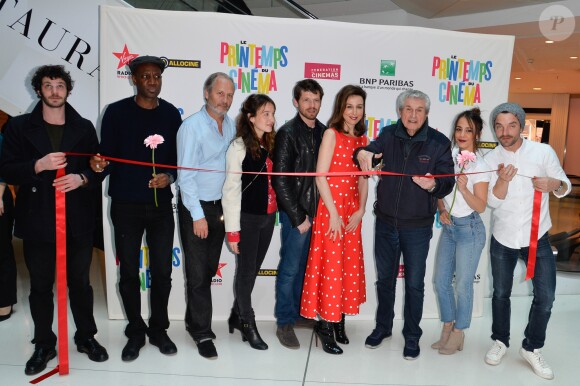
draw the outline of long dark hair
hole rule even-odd
[[[332,115],[328,122],[327,127],[331,128],[332,127],[340,131],[344,132],[344,120],[343,115],[346,108],[346,104],[349,97],[354,95],[361,96],[365,105],[366,105],[366,98],[367,94],[361,87],[353,85],[346,85],[339,91],[335,98]],[[367,128],[365,124],[366,106],[363,109],[363,118],[354,126],[354,133],[358,138],[367,132]]]
[[[452,137],[451,135],[452,146],[456,146],[455,135],[455,130],[457,126],[458,122],[461,118],[465,118],[467,121],[470,127],[474,132],[474,140],[473,147],[474,151],[477,151],[478,145],[481,135],[483,128],[484,123],[481,117],[481,112],[478,106],[472,109],[463,111],[456,116],[453,123],[452,130]]]
[[[271,154],[273,153],[275,132],[275,129],[268,133],[264,133],[261,143],[255,132],[253,123],[250,120],[251,117],[255,117],[259,109],[268,104],[272,104],[275,110],[276,106],[274,102],[269,96],[262,94],[250,94],[241,105],[240,112],[236,120],[236,137],[242,137],[244,144],[254,159],[260,158],[260,144]]]

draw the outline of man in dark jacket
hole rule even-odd
[[[55,189],[66,193],[67,247],[67,278],[71,309],[77,329],[74,338],[79,352],[87,353],[91,360],[99,362],[108,360],[107,351],[94,339],[97,329],[93,315],[93,293],[89,279],[96,211],[96,196],[91,190],[100,186],[99,181],[91,171],[87,157],[73,156],[67,157],[65,152],[95,154],[99,145],[94,125],[79,115],[66,101],[73,87],[70,75],[63,66],[47,65],[39,68],[33,76],[31,83],[40,100],[30,114],[21,115],[9,121],[6,127],[4,147],[0,161],[0,173],[7,182],[19,186],[16,199],[14,235],[23,239],[24,258],[30,275],[31,292],[29,298],[31,312],[35,328],[34,335],[35,351],[25,367],[25,374],[30,375],[37,374],[46,368],[47,362],[56,356],[56,337],[52,330],[54,309],[53,302],[53,290],[56,260]],[[56,178],[56,170],[64,168],[66,175]]]
[[[167,334],[170,323],[168,316],[168,303],[171,289],[172,257],[174,234],[174,220],[171,185],[176,177],[175,169],[157,167],[153,175],[151,168],[119,162],[108,163],[99,157],[95,157],[93,170],[109,176],[109,194],[111,198],[111,218],[114,228],[115,250],[119,263],[119,291],[128,322],[124,332],[128,340],[121,354],[122,361],[132,361],[138,358],[140,350],[145,344],[145,337],[165,355],[177,354],[177,347]],[[152,161],[152,149],[157,145],[145,146],[144,140],[162,137],[162,141],[155,149],[155,163],[167,165],[176,165],[176,136],[181,120],[181,115],[175,106],[159,97],[162,87],[162,74],[166,65],[161,58],[149,55],[136,57],[129,64],[137,94],[110,104],[106,109],[102,119],[100,153],[105,156],[147,162]],[[148,326],[141,316],[141,297],[140,274],[142,239],[145,233],[148,250],[148,268],[151,279],[150,298],[150,316]]]
[[[416,359],[420,354],[419,340],[423,332],[419,326],[422,317],[424,294],[424,279],[434,217],[437,207],[437,200],[450,193],[454,185],[454,176],[434,178],[428,176],[454,173],[450,141],[442,134],[428,126],[427,118],[430,107],[430,98],[420,90],[406,90],[397,97],[397,108],[400,118],[397,123],[383,128],[378,137],[363,149],[356,149],[354,157],[364,171],[370,171],[373,157],[383,157],[383,171],[415,176],[382,177],[377,188],[377,200],[374,205],[376,218],[375,231],[375,256],[377,271],[377,288],[378,306],[376,316],[376,327],[365,342],[366,347],[375,348],[392,335],[395,295],[400,256],[403,255],[405,284],[404,324],[403,333],[405,340],[404,359]]]
[[[277,198],[281,228],[281,242],[280,259],[276,282],[276,295],[275,316],[277,320],[277,337],[283,346],[296,350],[301,346],[294,332],[294,324],[301,319],[299,312],[301,294],[311,234],[311,222],[316,213],[318,194],[313,177],[274,176],[273,183]],[[284,173],[307,172],[315,172],[318,152],[325,126],[317,118],[323,95],[323,88],[311,78],[297,82],[293,90],[293,103],[298,111],[296,116],[281,127],[276,133],[274,171]]]

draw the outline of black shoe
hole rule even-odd
[[[109,357],[107,352],[105,348],[101,345],[94,338],[90,338],[77,345],[77,351],[81,353],[86,353],[89,359],[96,362],[102,362],[107,361]]]
[[[343,344],[349,344],[349,340],[345,332],[345,316],[346,315],[342,314],[342,318],[340,322],[336,323],[333,323],[334,330],[335,336],[337,342]]]
[[[415,360],[420,355],[420,351],[419,342],[418,340],[409,339],[405,341],[405,346],[403,351],[403,355],[404,359],[409,360]]]
[[[216,359],[218,356],[217,351],[214,344],[212,339],[210,339],[197,343],[198,351],[201,356],[208,359]]]
[[[262,339],[257,329],[256,325],[255,320],[250,321],[241,321],[241,328],[242,326],[241,332],[243,341],[248,341],[251,347],[258,350],[267,350],[268,346]]]
[[[145,339],[144,335],[139,337],[135,337],[129,338],[127,343],[122,351],[122,361],[132,361],[138,358],[140,349],[145,345]]]
[[[230,316],[228,319],[228,323],[229,331],[230,334],[233,334],[235,328],[236,329],[242,332],[241,321],[239,315],[235,310],[236,309],[232,308]]]
[[[39,373],[43,371],[46,367],[48,362],[52,359],[56,357],[56,350],[53,348],[37,348],[34,352],[30,359],[27,362],[25,368],[25,375],[34,375]]]
[[[314,331],[316,335],[316,344],[318,347],[318,339],[320,339],[322,346],[323,350],[327,353],[336,355],[338,354],[342,354],[343,350],[337,345],[334,337],[334,333],[332,323],[325,321],[320,320],[314,328]]]
[[[373,349],[379,347],[385,339],[388,340],[392,337],[392,333],[389,332],[389,333],[381,331],[377,329],[374,329],[371,334],[366,338],[365,343],[365,347]]]
[[[149,343],[159,348],[161,353],[167,355],[172,355],[177,353],[177,348],[173,341],[170,339],[165,331],[160,333],[149,337]]]

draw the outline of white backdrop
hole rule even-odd
[[[485,119],[495,105],[507,100],[514,38],[507,36],[471,34],[410,27],[391,27],[311,20],[280,19],[209,13],[142,10],[102,6],[100,21],[100,107],[102,112],[106,105],[133,93],[127,60],[138,55],[154,55],[167,58],[169,66],[164,73],[161,97],[176,105],[184,118],[198,111],[203,104],[202,85],[207,76],[217,70],[231,74],[238,86],[230,114],[234,118],[243,100],[252,92],[268,93],[277,104],[277,127],[295,115],[291,92],[294,82],[310,76],[320,82],[325,92],[319,119],[324,122],[329,118],[334,96],[344,84],[361,85],[368,93],[366,111],[369,137],[374,138],[381,127],[396,121],[395,98],[403,89],[413,88],[425,91],[431,98],[430,125],[449,136],[452,119],[459,111],[478,105]],[[264,275],[258,278],[252,297],[257,319],[273,319],[275,271],[279,260],[279,232],[277,228],[263,267]],[[373,238],[374,216],[372,212],[375,186],[372,182],[367,210],[363,223],[363,244],[365,256],[368,301],[361,308],[360,319],[373,319],[376,307]],[[232,285],[235,268],[235,257],[224,245],[219,269],[213,287],[214,319],[227,319],[233,299]],[[105,221],[105,242],[108,308],[110,318],[124,318],[117,287],[118,270],[116,265],[110,221]],[[172,319],[182,319],[185,311],[184,295],[183,254],[176,230],[173,254],[174,273],[169,313]],[[438,317],[438,311],[431,279],[440,226],[436,221],[428,260],[424,317]],[[474,282],[476,288],[474,315],[481,315],[488,262],[486,245]],[[147,246],[142,247],[143,314],[147,316]],[[399,280],[396,306],[397,316],[401,314],[402,284]],[[110,200],[105,196],[104,218],[109,219]],[[483,141],[492,141],[492,134],[486,126]],[[487,212],[483,217],[489,230],[489,216]]]

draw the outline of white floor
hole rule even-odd
[[[491,313],[489,298],[485,302],[485,317],[473,319],[471,328],[467,332],[464,350],[452,356],[443,356],[430,348],[430,344],[438,339],[440,324],[436,319],[426,319],[421,322],[424,333],[421,343],[421,356],[413,362],[402,358],[402,320],[395,320],[394,338],[375,350],[364,348],[364,340],[374,327],[372,322],[347,322],[347,332],[351,343],[343,346],[344,354],[340,356],[329,355],[316,346],[311,331],[306,329],[296,329],[302,347],[298,350],[289,350],[279,344],[275,335],[275,325],[271,322],[258,323],[260,333],[270,347],[267,351],[252,350],[247,343],[242,342],[239,332],[228,335],[226,321],[214,322],[214,330],[218,336],[216,343],[219,359],[211,361],[200,357],[195,345],[185,330],[183,322],[173,321],[168,333],[178,346],[178,353],[170,357],[162,355],[157,348],[149,344],[143,348],[138,359],[130,363],[121,362],[121,351],[126,341],[123,332],[125,321],[108,321],[99,264],[93,264],[92,281],[95,292],[95,314],[99,331],[97,338],[108,350],[111,359],[103,363],[90,362],[86,355],[78,353],[72,341],[74,326],[69,312],[70,375],[64,376],[53,376],[41,382],[40,385],[130,386],[135,385],[234,385],[239,386],[336,385],[543,385],[550,382],[537,377],[518,353],[531,300],[528,296],[515,298],[512,302],[512,346],[501,364],[495,367],[484,364],[483,357],[490,344]],[[548,330],[548,341],[543,351],[555,374],[554,385],[580,385],[580,337],[580,295],[562,295],[557,298]],[[0,323],[0,385],[25,385],[34,378],[24,375],[24,365],[34,350],[30,341],[33,328],[28,305],[28,283],[26,267],[19,261],[18,303],[11,318]],[[55,368],[57,359],[50,361],[47,370]]]

